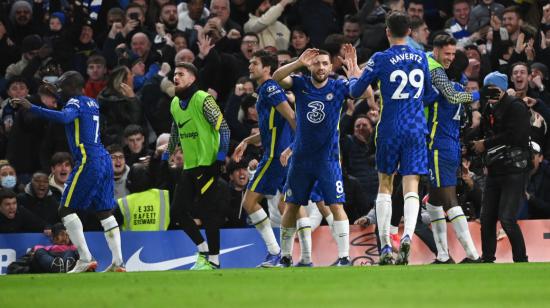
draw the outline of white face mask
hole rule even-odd
[[[7,175],[7,176],[1,178],[1,183],[2,187],[12,189],[15,187],[17,179],[15,176],[11,175]]]

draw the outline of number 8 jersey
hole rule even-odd
[[[375,53],[368,62],[360,78],[350,80],[350,88],[352,97],[359,97],[373,80],[378,80],[381,98],[380,120],[377,126],[376,135],[377,143],[379,139],[395,138],[414,135],[425,135],[427,131],[426,121],[423,108],[423,99],[425,95],[433,95],[427,56],[422,52],[405,45],[395,45],[384,51]]]
[[[297,125],[293,151],[293,158],[299,160],[303,159],[312,160],[339,160],[339,131],[338,127],[340,115],[345,98],[349,95],[347,80],[335,80],[329,78],[327,84],[321,88],[316,88],[311,81],[311,77],[305,77],[292,75],[292,91],[296,98],[296,121]]]

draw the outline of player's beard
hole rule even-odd
[[[328,74],[325,74],[324,77],[320,77],[316,74],[312,74],[312,77],[316,82],[321,83],[328,79]]]

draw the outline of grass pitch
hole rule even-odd
[[[151,308],[164,307],[314,307],[318,308],[339,307],[493,307],[550,307],[550,263],[532,263],[528,264],[490,264],[405,266],[330,268],[250,269],[232,269],[204,272],[179,271],[159,272],[59,274],[0,276],[0,307],[147,307]]]

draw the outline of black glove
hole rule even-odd
[[[500,97],[501,92],[500,89],[494,86],[490,85],[485,85],[480,91],[480,96],[482,100],[498,100]]]

